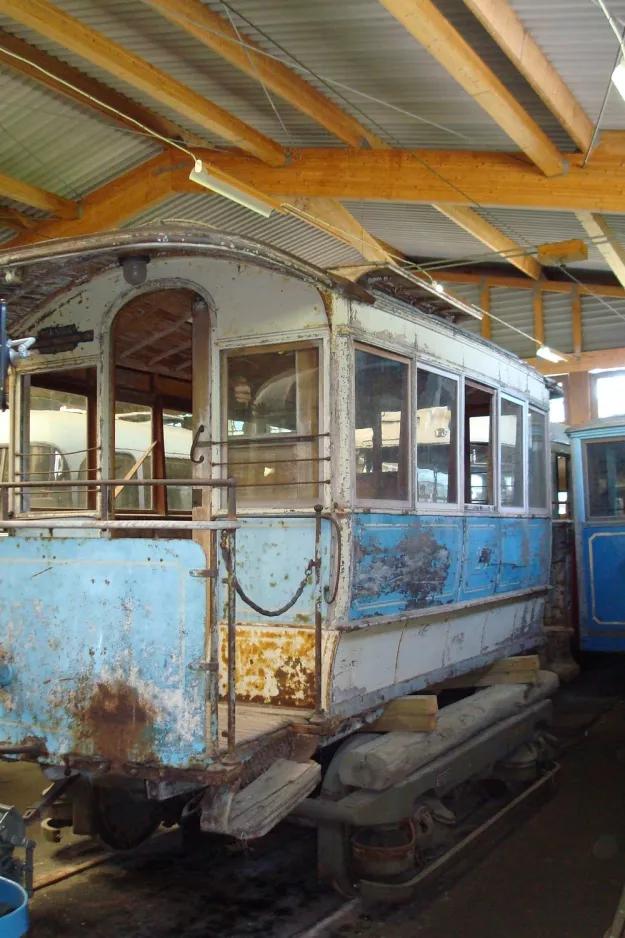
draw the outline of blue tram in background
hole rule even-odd
[[[625,651],[625,417],[612,417],[594,421],[570,430],[572,452],[580,615],[580,646],[585,651]]]

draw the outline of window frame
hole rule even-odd
[[[526,444],[525,448],[527,464],[526,483],[526,494],[527,514],[531,516],[547,517],[551,518],[552,508],[551,463],[551,444],[549,411],[528,402],[526,421]],[[529,493],[529,446],[530,442],[529,425],[531,411],[541,415],[545,426],[545,445],[543,470],[545,474],[546,484],[546,506],[542,508],[530,506]]]
[[[461,455],[463,471],[463,486],[462,491],[463,497],[462,508],[470,514],[475,513],[494,514],[501,511],[499,495],[499,421],[498,417],[500,409],[499,400],[500,390],[487,380],[476,379],[469,375],[464,374],[462,382],[462,426],[461,430],[462,442]],[[492,473],[493,483],[492,502],[483,505],[476,503],[466,502],[465,495],[466,481],[465,447],[467,442],[466,437],[466,385],[485,390],[493,395],[493,403],[491,414],[491,431]]]
[[[590,511],[590,496],[589,479],[588,456],[588,444],[599,443],[625,442],[625,432],[619,435],[609,436],[598,438],[583,439],[583,476],[585,508],[584,515],[584,521],[587,523],[608,523],[620,525],[622,526],[625,522],[625,514],[617,516],[613,515],[593,515]]]
[[[19,482],[24,476],[24,453],[30,444],[30,407],[25,406],[30,403],[31,380],[81,369],[92,370],[95,376],[93,387],[94,393],[91,400],[88,393],[84,394],[87,401],[86,430],[87,454],[92,448],[98,455],[94,478],[102,479],[102,462],[103,442],[101,430],[102,397],[101,392],[101,364],[95,361],[65,361],[55,368],[51,362],[40,368],[28,368],[18,371],[14,384],[14,416],[11,415],[9,437],[9,481]],[[48,517],[98,517],[100,513],[100,489],[95,494],[95,507],[65,507],[57,509],[30,509],[27,489],[11,489],[8,495],[8,506],[15,516],[24,519],[36,519]],[[55,445],[45,441],[39,441],[33,445]],[[61,455],[66,459],[66,454],[56,446]],[[74,492],[69,486],[62,491]],[[70,469],[70,473],[82,471]]]
[[[410,448],[413,455],[414,464],[412,473],[414,493],[414,504],[416,509],[423,513],[458,513],[463,510],[464,500],[461,496],[464,491],[464,465],[463,454],[464,432],[464,377],[461,373],[449,371],[427,363],[421,363],[418,358],[414,363],[414,418],[411,422],[414,427],[414,446]],[[417,378],[419,370],[429,372],[455,381],[457,390],[457,412],[456,416],[457,428],[456,453],[456,485],[457,497],[455,501],[443,503],[423,502],[419,500],[418,481],[418,457],[417,418],[418,407]]]
[[[331,486],[328,437],[328,415],[326,411],[326,370],[329,361],[325,337],[316,332],[309,338],[283,342],[276,342],[273,337],[256,338],[248,345],[239,337],[219,343],[215,349],[217,358],[216,381],[211,387],[211,394],[217,394],[218,405],[213,409],[217,420],[215,447],[216,457],[219,462],[220,478],[228,479],[228,427],[227,360],[234,353],[264,354],[276,351],[299,351],[313,348],[317,349],[318,359],[317,407],[318,411],[317,453],[318,473],[319,477],[317,495],[310,499],[294,499],[290,501],[271,499],[253,501],[243,500],[238,491],[246,486],[237,485],[237,511],[246,515],[262,514],[270,510],[286,514],[312,508],[314,504],[321,503],[327,508],[331,502]],[[218,496],[219,512],[226,508],[226,492]],[[284,443],[290,442],[285,434]]]
[[[497,435],[498,439],[497,452],[497,488],[498,494],[497,505],[500,512],[507,515],[518,515],[527,514],[529,502],[529,482],[528,478],[529,466],[529,408],[528,401],[501,390],[498,394],[498,428]],[[521,506],[507,506],[503,504],[502,495],[502,470],[503,464],[501,451],[502,445],[502,437],[500,423],[502,416],[502,400],[508,401],[522,408],[522,470],[523,476],[522,480],[523,502]]]
[[[351,359],[351,423],[352,429],[350,445],[351,457],[351,484],[353,495],[353,503],[355,507],[383,510],[414,508],[415,472],[416,465],[415,456],[415,444],[416,432],[415,428],[416,412],[414,401],[416,394],[416,364],[414,358],[382,347],[355,340],[352,344]],[[408,365],[407,404],[408,408],[407,423],[408,440],[407,445],[407,462],[406,471],[408,491],[406,500],[388,499],[367,499],[359,498],[357,492],[356,449],[355,441],[356,419],[356,351],[361,351]]]

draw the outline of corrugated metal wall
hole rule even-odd
[[[550,293],[544,292],[543,297],[543,308],[545,327],[545,341],[548,346],[564,353],[573,351],[572,304],[570,294]]]
[[[519,290],[502,287],[493,287],[490,292],[490,306],[492,314],[505,322],[492,321],[492,340],[498,344],[522,357],[530,357],[535,354],[536,344],[508,327],[505,323],[522,330],[530,335],[534,335],[532,292],[525,290]]]
[[[480,300],[481,290],[479,285],[473,284],[446,284],[448,291],[468,303],[480,307]],[[461,328],[474,334],[481,334],[481,321],[476,319],[470,318],[460,324]]]
[[[625,347],[625,299],[619,299],[590,296],[583,296],[581,301],[582,313],[582,347],[584,351],[594,351],[602,349]]]

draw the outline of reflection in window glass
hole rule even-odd
[[[417,376],[417,499],[423,503],[457,503],[457,381],[419,368]]]
[[[589,517],[625,517],[625,439],[587,442],[587,457]]]
[[[355,354],[355,425],[356,497],[365,500],[387,500],[406,502],[409,496],[408,473],[409,417],[409,367],[407,363],[388,357],[356,349]]]
[[[174,479],[192,479],[192,465],[189,457],[193,438],[192,425],[192,414],[181,410],[163,409],[164,438],[165,452],[165,473],[167,478]],[[192,506],[192,493],[190,487],[171,487],[167,486],[167,501],[168,511],[191,510]]]
[[[54,386],[55,376],[38,375],[32,382],[29,391],[25,383],[28,434],[21,462],[24,481],[42,482],[42,486],[25,491],[23,502],[25,510],[67,510],[85,508],[87,499],[85,488],[45,488],[45,482],[81,479],[80,466],[87,452],[87,396],[45,386],[46,382]]]
[[[547,427],[545,415],[530,408],[528,426],[528,471],[529,505],[530,509],[547,509],[547,479],[546,456]]]
[[[152,408],[145,405],[115,401],[115,479],[152,479]],[[148,486],[125,486],[115,499],[115,507],[119,510],[143,510],[152,508],[152,488]]]
[[[523,455],[523,405],[501,398],[500,434],[501,470],[501,505],[505,507],[524,508]]]
[[[237,497],[244,501],[262,502],[315,501],[319,496],[319,353],[316,347],[309,348],[262,351],[242,350],[228,353],[225,358],[225,375],[227,404],[228,474],[237,480]]]
[[[485,388],[465,382],[465,499],[467,504],[493,505],[493,496],[492,411],[494,398],[493,392]]]
[[[597,378],[596,385],[597,417],[602,418],[612,416],[625,414],[625,374],[619,373],[617,374],[606,375]]]

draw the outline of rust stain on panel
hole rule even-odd
[[[237,698],[249,702],[305,708],[313,708],[315,704],[314,651],[314,630],[290,627],[252,626],[238,626],[236,630],[237,660]],[[225,693],[225,675],[227,671],[227,644],[222,630],[220,675],[221,673],[221,692]]]
[[[153,737],[156,713],[152,705],[141,698],[135,688],[120,681],[110,685],[99,681],[94,687],[81,689],[75,696],[72,707],[75,724],[75,747],[78,752],[93,754],[115,762],[154,760]]]

